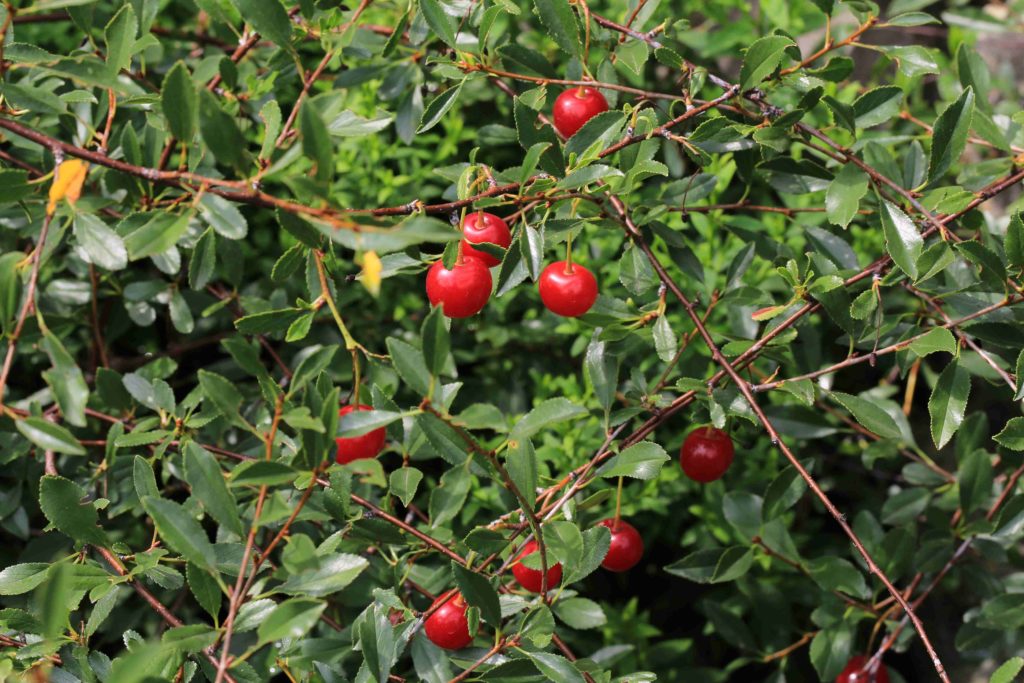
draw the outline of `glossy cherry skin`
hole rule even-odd
[[[432,305],[441,305],[443,314],[450,318],[466,318],[474,315],[482,309],[490,297],[492,286],[492,278],[486,265],[478,258],[464,256],[460,262],[455,263],[451,271],[445,268],[441,259],[435,262],[428,271],[426,283],[427,296]]]
[[[559,315],[566,317],[577,317],[583,315],[593,306],[598,294],[598,289],[595,277],[587,268],[575,263],[569,264],[565,261],[558,261],[550,264],[543,270],[538,281],[538,288],[541,299],[546,308]]]
[[[556,128],[564,137],[571,137],[588,121],[595,116],[609,109],[608,103],[604,97],[597,89],[586,87],[573,87],[561,93],[557,98],[553,107],[553,120]]]
[[[345,464],[356,460],[374,458],[383,450],[386,439],[386,429],[382,427],[370,431],[362,435],[354,437],[336,437],[337,450],[335,459],[338,464]],[[339,409],[339,419],[356,410],[365,411],[372,411],[372,407],[364,405],[356,406],[348,405]]]
[[[423,627],[429,640],[439,647],[451,650],[457,650],[466,647],[473,640],[473,636],[469,631],[467,612],[468,607],[460,593],[456,593],[453,597],[443,604],[427,618]],[[435,605],[446,598],[447,594],[441,596],[435,601]]]
[[[702,483],[707,483],[718,479],[727,471],[733,460],[734,448],[731,438],[724,431],[709,426],[696,428],[686,437],[680,452],[680,463],[684,472],[689,478]]]
[[[611,532],[610,548],[600,566],[612,572],[626,572],[635,566],[641,559],[644,551],[644,543],[638,531],[630,524],[621,519],[616,523],[614,519],[605,519],[598,524],[607,527]]]
[[[836,679],[836,683],[889,683],[889,676],[885,666],[880,665],[874,673],[870,674],[863,669],[870,659],[862,655],[856,655],[849,660],[845,668]]]
[[[494,267],[500,263],[500,259],[481,250],[474,248],[471,244],[488,243],[495,244],[506,249],[510,246],[512,238],[510,229],[506,222],[494,214],[478,211],[466,215],[463,224],[463,231],[464,239],[462,248],[464,256],[472,256],[478,258],[488,267]]]
[[[542,589],[542,570],[529,568],[517,561],[511,568],[515,579],[523,589],[536,593],[540,593]],[[550,564],[550,551],[547,555],[549,564],[547,575],[547,589],[551,590],[557,587],[562,577],[562,567],[560,563]],[[538,551],[536,541],[531,540],[524,547],[517,560]]]

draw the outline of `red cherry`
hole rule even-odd
[[[386,439],[386,429],[382,427],[370,431],[362,435],[354,437],[336,437],[337,450],[336,457],[336,463],[345,464],[357,460],[375,458],[384,447]],[[356,406],[348,405],[339,409],[339,419],[356,410],[363,411],[372,411],[372,407],[364,405]]]
[[[625,572],[634,567],[641,559],[644,549],[644,543],[638,531],[630,524],[621,519],[616,523],[614,519],[605,519],[598,524],[609,528],[611,532],[611,539],[609,549],[601,565],[605,569],[615,572]]]
[[[734,450],[732,441],[728,434],[716,428],[708,426],[695,429],[686,438],[680,452],[680,463],[685,474],[693,480],[703,483],[707,483],[718,479],[727,471],[733,460]]]
[[[862,655],[856,655],[849,660],[846,666],[836,679],[836,683],[889,683],[889,676],[886,666],[879,665],[877,669],[874,673],[869,673],[864,669],[870,659]]]
[[[548,265],[541,274],[538,283],[539,294],[544,305],[553,312],[564,317],[577,317],[584,314],[593,306],[598,294],[597,282],[594,276],[587,268],[575,263],[570,264],[565,261],[557,261]]]
[[[609,109],[608,103],[602,94],[596,89],[585,87],[574,87],[561,93],[557,98],[553,107],[553,118],[556,129],[565,137],[571,137],[588,121],[595,116]]]
[[[540,569],[532,569],[517,561],[511,568],[515,579],[524,589],[536,593],[540,593],[542,589],[542,573]],[[562,576],[562,567],[559,562],[549,566],[547,573],[547,586],[549,590],[558,586]],[[516,560],[537,552],[537,541],[531,540],[524,547]],[[549,552],[547,555],[549,563],[551,556]]]
[[[492,243],[507,249],[511,243],[511,233],[509,227],[505,221],[494,214],[479,211],[467,215],[463,222],[463,231],[464,239],[462,248],[464,257],[472,256],[480,259],[488,267],[494,267],[500,263],[500,259],[488,253],[474,248],[471,244]]]
[[[473,636],[469,631],[468,620],[466,615],[468,607],[460,593],[456,594],[435,610],[425,621],[424,630],[429,640],[439,647],[451,650],[456,650],[464,648],[473,640]],[[446,598],[448,594],[441,596],[435,601],[434,606]]]
[[[451,271],[445,268],[441,259],[435,262],[428,271],[426,283],[426,293],[432,305],[442,305],[444,316],[451,318],[465,318],[477,314],[484,306],[490,297],[492,286],[490,271],[481,260],[473,257],[463,257],[460,262],[455,263]]]

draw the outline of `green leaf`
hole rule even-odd
[[[161,103],[168,128],[173,136],[179,140],[188,142],[192,140],[196,130],[196,122],[198,114],[198,95],[190,74],[183,61],[178,61],[166,75],[161,92]]]
[[[678,340],[667,319],[665,316],[659,316],[656,321],[652,329],[656,352],[660,360],[667,363],[673,359],[678,349]]]
[[[161,254],[175,245],[182,236],[188,231],[189,214],[178,215],[171,213],[163,213],[155,212],[150,220],[124,237],[124,245],[127,249],[129,258],[133,261]]]
[[[856,597],[867,599],[870,595],[870,591],[863,575],[853,564],[844,559],[832,556],[825,556],[807,561],[806,565],[813,580],[823,589],[829,591],[840,591]]]
[[[462,81],[457,86],[449,88],[434,98],[427,106],[424,110],[419,126],[415,133],[419,134],[423,133],[434,127],[449,110],[453,107],[461,92],[462,86]]]
[[[387,347],[396,371],[406,384],[419,395],[426,397],[429,392],[431,378],[423,353],[418,349],[405,342],[390,336],[386,341]]]
[[[927,508],[931,498],[931,493],[925,488],[910,488],[901,491],[887,499],[882,509],[882,521],[893,526],[901,526],[917,519]]]
[[[303,154],[315,164],[315,177],[319,182],[328,183],[332,180],[334,173],[333,145],[326,126],[320,114],[312,104],[308,104],[300,110],[299,124]],[[275,3],[277,0],[268,0]]]
[[[513,482],[518,490],[530,501],[534,501],[534,493],[538,487],[539,471],[536,453],[530,439],[519,439],[510,442],[506,454],[506,467]]]
[[[31,416],[15,421],[15,426],[19,432],[40,449],[53,451],[70,455],[84,455],[86,451],[74,436],[66,428],[40,417]]]
[[[989,683],[1012,683],[1024,668],[1024,658],[1018,657],[1013,657],[1001,665],[992,675],[989,680]]]
[[[753,563],[753,555],[748,547],[733,546],[726,548],[715,548],[699,550],[664,568],[669,573],[699,583],[719,583],[735,580],[747,572]]]
[[[561,422],[575,419],[587,414],[587,410],[565,398],[558,397],[546,400],[528,413],[520,420],[516,424],[512,431],[511,438],[522,439],[529,438],[551,425]]]
[[[932,144],[927,179],[929,184],[935,183],[959,159],[965,148],[973,114],[975,97],[973,89],[968,86],[957,100],[947,106],[935,121],[932,138]]]
[[[837,679],[853,652],[854,637],[850,625],[844,623],[840,623],[820,630],[811,642],[810,651],[810,659],[821,681],[831,681]]]
[[[360,410],[351,412],[340,418],[336,436],[347,437],[361,436],[375,429],[386,426],[402,418],[403,414],[395,412],[379,410]]]
[[[883,86],[869,90],[855,100],[852,106],[856,127],[862,129],[872,127],[888,121],[898,114],[903,100],[903,90],[895,86]]]
[[[124,269],[128,263],[128,254],[123,238],[94,215],[82,212],[77,212],[74,219],[74,234],[80,248],[80,254],[84,254],[88,262],[105,269],[113,271]]]
[[[89,390],[84,375],[73,358],[54,334],[48,330],[44,333],[41,345],[53,367],[42,374],[57,400],[66,421],[75,426],[82,427],[86,425],[85,410],[89,395]]]
[[[660,445],[649,441],[643,441],[627,448],[607,462],[598,472],[598,476],[607,478],[612,477],[625,476],[643,480],[649,480],[657,477],[664,463],[669,461],[670,457]]]
[[[611,539],[609,528],[599,525],[583,531],[580,535],[583,545],[582,551],[569,557],[565,566],[567,572],[563,580],[564,585],[577,582],[585,578],[598,569],[608,553]]]
[[[152,518],[161,537],[168,546],[188,561],[207,571],[216,572],[215,563],[216,555],[213,545],[209,542],[206,533],[195,519],[180,505],[174,502],[146,495],[141,500],[146,513]]]
[[[18,595],[26,593],[34,589],[47,579],[48,571],[52,565],[48,563],[24,563],[11,565],[0,571],[0,595]]]
[[[553,608],[555,615],[568,626],[575,629],[592,629],[604,626],[607,622],[607,617],[599,604],[589,599],[580,597],[573,597],[555,602]]]
[[[213,228],[208,228],[196,243],[189,264],[188,280],[189,287],[195,290],[203,290],[212,279],[216,268],[216,237]]]
[[[831,182],[826,193],[825,203],[826,213],[830,222],[845,228],[856,215],[859,209],[861,199],[866,195],[868,188],[868,178],[866,174],[853,164],[846,164]]]
[[[940,449],[948,443],[963,422],[971,386],[969,373],[955,361],[947,365],[939,377],[929,399],[928,405],[931,422],[931,434],[936,447]]]
[[[403,506],[408,507],[415,496],[418,487],[423,478],[423,473],[415,467],[406,466],[397,469],[392,472],[389,477],[389,489],[391,494],[397,496],[401,501]]]
[[[222,594],[216,581],[207,573],[192,563],[187,563],[186,568],[186,577],[190,589],[200,606],[215,620],[219,614],[222,600]]]
[[[759,534],[762,520],[762,513],[763,501],[761,497],[745,491],[731,491],[722,498],[722,508],[724,517],[744,538],[752,538]]]
[[[46,475],[40,480],[39,501],[41,510],[52,525],[78,543],[87,543],[103,546],[107,544],[106,534],[98,526],[98,515],[95,507],[90,502],[80,503],[85,497],[85,492],[75,483],[60,476]]]
[[[202,88],[199,98],[199,125],[203,140],[215,159],[222,163],[237,167],[241,165],[245,154],[246,142],[234,118],[223,109],[213,94]],[[244,2],[270,6],[278,4],[277,0],[244,0]]]
[[[281,47],[288,47],[290,43],[293,23],[279,0],[232,0],[242,17],[260,34]]]
[[[292,598],[278,605],[260,624],[258,628],[258,643],[262,644],[285,639],[290,639],[294,640],[300,638],[315,626],[327,605],[321,601],[304,598]]]
[[[956,355],[958,346],[956,340],[951,332],[946,328],[934,328],[912,341],[908,348],[919,357],[924,357],[932,353],[940,352],[944,352]]]
[[[925,74],[936,74],[940,73],[935,50],[919,45],[908,45],[889,48],[886,53],[889,58],[894,59],[898,62],[900,72],[909,78],[913,78]]]
[[[585,683],[583,676],[568,660],[559,655],[543,652],[532,652],[525,650],[520,651],[529,658],[541,674],[551,681],[557,681],[561,683]]]
[[[228,488],[222,471],[215,458],[210,452],[193,442],[188,442],[183,449],[184,458],[185,478],[192,490],[193,496],[199,500],[208,513],[222,525],[240,537],[245,533],[238,512],[236,500]]]
[[[134,47],[138,23],[131,4],[126,3],[113,17],[106,26],[104,33],[106,48],[106,62],[111,72],[115,74],[129,67]]]
[[[1015,417],[1008,421],[1001,432],[993,437],[996,442],[1011,450],[1018,451],[1024,451],[1024,417]]]
[[[419,0],[420,11],[427,24],[442,41],[452,49],[456,49],[456,32],[454,19],[445,12],[438,0]]]
[[[456,562],[452,561],[451,568],[454,580],[458,588],[468,605],[479,608],[482,617],[487,623],[496,628],[500,626],[501,620],[501,609],[497,593],[494,587],[486,577],[467,568]]]
[[[294,574],[289,577],[276,589],[283,593],[316,597],[324,597],[341,591],[354,581],[370,564],[365,558],[353,554],[339,553],[320,560],[319,566],[315,569]]]
[[[831,392],[831,396],[853,414],[854,418],[863,426],[878,435],[884,438],[900,439],[902,434],[898,425],[891,416],[874,402],[852,395],[840,392]]]
[[[887,200],[880,199],[880,216],[888,252],[897,266],[914,281],[918,278],[917,261],[921,254],[923,247],[923,240],[914,222],[898,207]]]
[[[535,10],[541,22],[560,49],[571,56],[576,57],[581,56],[582,50],[578,28],[575,16],[567,0],[534,0]]]
[[[1021,212],[1016,212],[1011,217],[1007,229],[1005,241],[1005,252],[1009,266],[1014,270],[1020,272],[1024,267],[1024,219]]]
[[[786,49],[795,43],[786,36],[773,35],[760,38],[750,45],[746,51],[740,73],[740,91],[746,91],[756,86],[773,72],[779,65],[785,53]]]
[[[965,514],[980,508],[986,504],[991,494],[993,478],[993,470],[991,458],[988,452],[983,449],[977,449],[972,451],[962,459],[958,472],[958,479],[961,508]]]
[[[239,411],[241,406],[242,398],[234,384],[220,375],[201,369],[198,374],[199,383],[205,397],[209,399],[216,408],[218,412],[234,424],[246,424]]]
[[[1017,593],[999,595],[984,603],[979,619],[982,626],[992,629],[1009,630],[1015,630],[1024,626],[1024,594]]]
[[[601,164],[593,164],[576,170],[570,173],[557,184],[556,188],[570,190],[580,188],[588,184],[614,177],[620,177],[624,175],[620,170],[612,166]]]
[[[428,370],[435,376],[440,375],[448,361],[450,346],[450,341],[446,318],[442,315],[442,308],[438,306],[433,308],[424,320],[421,332],[423,356]]]

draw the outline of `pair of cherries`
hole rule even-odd
[[[426,635],[437,646],[453,650],[464,648],[471,642],[473,637],[469,630],[466,613],[468,608],[461,594],[456,593],[437,608],[425,622]],[[644,545],[641,536],[633,526],[623,520],[605,519],[598,524],[611,530],[610,546],[601,566],[613,572],[625,572],[637,564],[643,555]],[[525,544],[512,568],[514,578],[521,588],[538,594],[543,588],[543,571],[527,567],[521,562],[522,558],[538,552],[536,541],[532,540]],[[558,585],[562,577],[562,567],[560,563],[556,563],[547,569],[547,585],[549,589]],[[450,591],[435,601],[434,605],[452,595]]]
[[[463,223],[463,240],[459,258],[450,270],[446,268],[442,260],[436,261],[428,271],[426,283],[427,296],[433,306],[441,305],[444,316],[451,318],[465,318],[475,315],[485,306],[491,294],[492,280],[489,268],[499,265],[500,259],[473,246],[475,244],[490,243],[507,249],[511,244],[511,232],[506,222],[494,214],[478,211],[467,215]],[[584,267],[567,261],[558,261],[548,265],[539,277],[538,288],[542,302],[551,311],[564,317],[577,317],[587,312],[597,299],[597,282],[592,273]]]

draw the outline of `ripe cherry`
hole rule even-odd
[[[352,437],[336,437],[337,451],[335,460],[338,464],[345,464],[356,460],[375,458],[384,447],[386,439],[386,431],[384,427],[371,430],[363,435]],[[347,405],[339,409],[339,419],[354,411],[372,411],[372,407],[364,405],[357,406]]]
[[[473,636],[469,631],[467,612],[468,607],[460,593],[457,593],[434,611],[425,621],[424,630],[429,640],[439,647],[451,650],[456,650],[464,648],[473,640]],[[435,601],[434,606],[443,600],[450,594],[444,594]]]
[[[849,660],[846,666],[836,679],[836,683],[889,683],[889,677],[888,672],[885,666],[879,665],[875,672],[869,674],[865,669],[869,659],[862,655],[856,655]]]
[[[494,214],[478,211],[467,215],[463,222],[463,255],[467,257],[472,256],[480,259],[488,267],[494,267],[500,263],[500,259],[486,252],[474,248],[471,244],[488,243],[495,244],[506,249],[510,246],[512,237],[509,227],[505,221]]]
[[[565,261],[556,261],[546,267],[539,278],[538,287],[542,302],[552,312],[565,317],[577,317],[584,314],[593,306],[598,294],[597,282],[593,274],[586,268],[578,264]]]
[[[639,562],[643,554],[644,544],[639,532],[630,524],[623,520],[605,519],[598,524],[609,528],[611,532],[611,539],[609,549],[601,564],[604,568],[614,572],[624,572],[629,570]]]
[[[542,589],[542,570],[529,568],[518,561],[511,567],[514,577],[521,587],[535,593],[540,593]],[[549,591],[558,586],[562,576],[562,567],[560,563],[551,564],[551,555],[547,552],[547,557],[549,565],[547,573],[547,587]],[[521,559],[526,556],[537,552],[537,541],[531,540],[524,547],[517,560]]]
[[[476,314],[485,306],[491,294],[492,282],[490,272],[485,264],[479,258],[462,256],[451,270],[445,268],[442,259],[435,262],[428,271],[426,283],[426,293],[432,305],[441,305],[443,314],[450,318],[465,318]]]
[[[561,93],[557,98],[553,107],[553,118],[556,129],[565,137],[571,137],[588,121],[595,116],[609,109],[608,103],[602,94],[596,89],[583,86],[571,88]]]
[[[706,483],[719,479],[728,469],[733,460],[734,450],[732,440],[726,432],[710,426],[696,428],[685,439],[680,452],[680,464],[686,475],[695,481]]]

